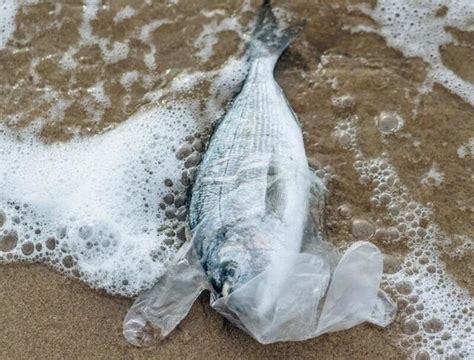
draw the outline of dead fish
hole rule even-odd
[[[232,105],[213,133],[193,187],[190,209],[190,224],[198,256],[216,293],[227,297],[235,288],[247,282],[269,266],[279,252],[299,252],[306,219],[309,191],[311,186],[301,127],[282,90],[273,77],[274,67],[280,55],[287,47],[294,33],[279,27],[268,0],[261,9],[249,49],[249,71],[240,93],[235,98]],[[323,185],[318,183],[321,191]]]
[[[381,305],[376,299],[382,271],[382,256],[376,247],[366,242],[355,243],[335,267],[338,257],[324,245],[319,232],[313,232],[309,246],[305,241],[310,202],[321,204],[324,197],[324,186],[308,166],[301,128],[295,114],[273,75],[275,64],[297,31],[280,26],[268,0],[260,10],[248,51],[249,70],[241,90],[225,115],[216,126],[200,166],[192,189],[189,218],[192,241],[183,249],[176,262],[152,289],[140,295],[124,321],[124,335],[130,343],[140,345],[152,338],[142,330],[150,323],[160,330],[162,336],[169,334],[186,315],[197,296],[205,289],[211,291],[211,305],[233,323],[263,343],[287,340],[301,340],[329,331],[349,327],[373,317],[373,322],[384,324],[393,317],[392,306]],[[332,273],[336,274],[328,288]],[[375,306],[377,317],[371,314]],[[352,291],[354,284],[358,290]]]

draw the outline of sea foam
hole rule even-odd
[[[73,101],[56,94],[53,87],[45,94],[51,105],[48,111],[22,127],[15,127],[17,116],[5,115],[0,124],[0,263],[19,262],[44,262],[62,272],[79,278],[90,285],[113,294],[132,296],[155,283],[187,237],[187,190],[190,185],[213,122],[221,116],[224,105],[242,82],[246,64],[244,60],[230,57],[225,64],[210,71],[183,70],[166,86],[150,90],[143,95],[145,104],[117,124],[112,124],[92,137],[79,137],[71,127],[72,139],[67,142],[44,143],[41,136],[43,127],[49,123],[62,124]],[[102,6],[94,0],[84,3],[79,29],[79,41],[66,50],[59,62],[62,68],[70,70],[78,68],[77,52],[85,46],[97,46],[106,64],[114,64],[130,56],[128,41],[113,41],[96,33],[91,23],[99,17]],[[104,111],[112,106],[107,80],[98,81],[86,89],[91,101],[80,99],[87,109],[86,118],[93,124],[102,122]],[[134,35],[143,42],[151,44],[152,57],[145,61],[148,68],[156,68],[155,48],[150,34],[164,24],[171,23],[169,19],[153,19],[137,27]],[[0,21],[3,27],[0,33],[0,47],[5,45],[14,28],[15,2],[3,2],[0,6]],[[151,75],[146,72],[129,71],[118,75],[119,83],[128,91],[137,83],[146,83]],[[188,95],[176,98],[175,94],[192,93],[200,83],[208,84],[209,101],[204,105],[197,96]],[[117,13],[116,22],[124,21],[134,16],[133,8],[125,7]],[[35,85],[38,81],[37,66],[41,60],[33,59],[31,63],[31,76]]]
[[[358,5],[351,8],[361,11],[370,16],[378,23],[379,27],[373,27],[365,25],[351,28],[353,32],[361,31],[378,33],[384,37],[389,46],[399,49],[406,57],[420,57],[430,66],[425,85],[420,90],[425,91],[429,90],[434,82],[439,83],[474,106],[474,84],[465,80],[444,64],[440,50],[443,45],[450,44],[460,44],[449,30],[450,27],[465,31],[473,31],[474,2],[467,0],[450,1],[446,0],[411,1],[387,0],[378,0],[376,6],[372,9],[365,5]]]

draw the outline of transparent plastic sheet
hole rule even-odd
[[[243,256],[247,259],[240,261],[253,269],[242,269],[244,281],[238,282],[229,293],[221,287],[217,289],[211,279],[213,275],[211,253],[217,251],[209,245],[203,246],[203,237],[211,241],[219,241],[219,233],[223,224],[217,222],[215,212],[208,208],[208,213],[193,230],[193,237],[163,277],[152,289],[140,294],[124,320],[124,335],[130,343],[139,346],[146,344],[152,337],[149,330],[154,328],[163,337],[168,335],[188,313],[194,301],[203,290],[211,291],[211,306],[231,322],[264,344],[280,341],[292,341],[308,339],[324,333],[346,329],[367,321],[380,326],[387,326],[394,319],[396,307],[379,288],[383,270],[383,257],[375,245],[365,241],[356,242],[341,256],[332,245],[322,240],[321,231],[322,224],[320,216],[323,198],[321,181],[307,168],[288,174],[288,164],[272,164],[270,158],[264,157],[250,159],[242,163],[236,175],[231,178],[213,178],[211,186],[229,184],[223,190],[232,205],[225,218],[226,226],[232,225],[234,232],[239,235],[244,243],[242,252],[238,250],[238,241],[218,250],[224,257]],[[279,189],[271,196],[282,201],[281,189],[288,185],[288,180],[297,185],[289,188],[296,192],[295,199],[286,200],[286,207],[292,207],[287,203],[300,202],[300,209],[288,217],[265,213],[265,207],[249,206],[249,201],[256,199],[264,191],[268,207],[268,197],[272,190]],[[305,216],[303,234],[298,229],[298,216]],[[239,183],[235,181],[243,172],[245,180]]]

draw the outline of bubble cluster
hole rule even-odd
[[[185,137],[194,139],[195,119],[190,111],[179,106],[167,109],[155,108],[139,112],[125,124],[101,136],[89,139],[79,139],[66,144],[46,145],[32,137],[18,141],[5,130],[0,139],[2,169],[0,176],[2,187],[0,191],[2,222],[0,229],[0,260],[5,261],[46,261],[60,270],[79,277],[91,285],[124,295],[134,294],[155,282],[186,237],[184,228],[186,217],[186,190],[190,183],[190,168],[176,158],[176,150]],[[164,203],[172,195],[173,202]]]
[[[65,273],[79,278],[94,287],[104,289],[109,293],[130,296],[154,284],[187,238],[188,189],[192,184],[213,124],[222,114],[226,103],[238,89],[245,75],[247,63],[245,59],[230,58],[223,66],[209,71],[187,71],[173,78],[167,87],[145,93],[144,97],[155,104],[135,109],[134,114],[125,121],[98,135],[86,138],[78,136],[66,143],[44,144],[39,137],[42,125],[67,119],[68,108],[74,104],[73,99],[65,99],[53,89],[46,94],[51,105],[46,115],[21,130],[13,130],[8,126],[12,119],[1,120],[0,133],[0,263],[24,261],[31,262],[44,262]],[[66,50],[60,63],[71,71],[84,59],[76,54],[88,46],[101,52],[102,59],[109,64],[114,64],[128,55],[127,40],[119,42],[95,34],[91,25],[103,8],[95,1],[87,1],[82,8],[82,21],[79,28],[80,41]],[[87,111],[84,115],[92,126],[101,122],[103,114],[113,105],[107,88],[111,85],[102,79],[77,93],[81,103]],[[143,86],[149,79],[143,71],[130,70],[119,74],[117,82],[128,92],[132,92],[137,83]],[[192,91],[202,81],[208,84],[209,100],[205,105],[191,97],[177,100],[175,94]],[[150,33],[170,21],[161,19],[145,23],[136,33],[143,41],[152,43]],[[117,13],[115,22],[124,22],[134,16],[133,8],[126,7]],[[32,61],[33,83],[35,78],[40,61]],[[154,59],[146,65],[157,66]],[[131,98],[126,96],[124,102],[125,107]]]
[[[374,27],[362,26],[352,30],[376,32],[383,36],[389,45],[400,50],[408,57],[421,57],[430,67],[426,82],[421,91],[427,91],[433,82],[437,82],[461,97],[470,104],[474,106],[474,84],[461,78],[444,64],[441,56],[440,49],[443,45],[457,42],[448,30],[450,27],[468,31],[472,30],[472,19],[474,15],[474,3],[469,0],[461,0],[457,1],[441,0],[413,1],[408,3],[395,0],[378,0],[374,10],[365,5],[353,7],[372,17],[381,27]]]
[[[171,76],[172,69],[158,71],[154,33],[160,26],[173,23],[176,19],[156,18],[128,27],[127,38],[118,38],[115,31],[104,32],[97,27],[98,20],[112,16],[114,26],[125,26],[151,5],[115,7],[89,0],[77,11],[78,37],[62,45],[60,54],[52,53],[45,57],[33,57],[27,70],[32,88],[48,89],[37,98],[32,98],[31,92],[25,91],[26,100],[45,111],[29,121],[24,117],[32,112],[21,106],[13,106],[1,120],[0,137],[0,263],[23,261],[44,262],[93,286],[114,294],[133,295],[155,283],[187,237],[187,192],[192,183],[213,123],[221,116],[225,105],[238,88],[245,74],[246,61],[231,57],[223,66],[207,71],[183,71],[176,76]],[[0,2],[0,48],[4,47],[15,27],[16,2]],[[63,122],[74,125],[63,128],[74,137],[67,143],[44,144],[40,139],[46,126]],[[175,93],[193,92],[200,82],[208,86],[209,101],[204,105],[191,96],[176,101]],[[65,5],[53,4],[49,9],[51,31],[62,31]],[[218,32],[228,28],[213,27],[217,14],[210,14],[205,37],[213,40]],[[240,37],[244,35],[238,17],[233,17],[231,26]],[[51,85],[51,74],[64,74],[65,83]],[[42,4],[22,4],[21,13]],[[34,37],[25,23],[21,25],[27,38]],[[47,65],[54,68],[50,75],[45,75],[43,68]],[[110,130],[89,138],[78,136],[96,134],[99,130]],[[118,70],[108,77],[105,71],[113,67]],[[119,66],[125,59],[130,60],[126,68]],[[28,124],[18,131],[13,124]],[[149,51],[136,53],[137,46]],[[104,119],[112,123],[104,127]],[[144,106],[148,102],[155,104]]]
[[[379,225],[375,228],[365,219],[352,219],[352,233],[356,239],[369,238],[387,245],[402,244],[408,248],[408,254],[401,258],[387,256],[384,265],[385,273],[382,286],[395,297],[399,308],[398,321],[401,334],[400,345],[402,349],[417,359],[451,358],[468,359],[474,352],[474,335],[472,330],[474,315],[474,304],[467,291],[458,286],[449,274],[440,258],[440,250],[447,237],[433,221],[433,211],[430,206],[426,206],[414,200],[400,180],[395,169],[384,156],[377,158],[366,158],[357,141],[357,117],[353,117],[346,121],[343,121],[336,126],[335,132],[336,138],[348,137],[341,146],[353,151],[356,160],[353,166],[359,175],[360,182],[372,188],[371,201],[374,207],[384,210],[385,224],[387,220],[391,225],[387,227]]]

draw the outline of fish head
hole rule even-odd
[[[223,244],[218,250],[209,262],[208,273],[210,281],[214,289],[219,295],[224,297],[229,295],[235,290],[259,274],[264,268],[266,256],[265,249],[261,248],[262,242],[261,238],[254,233],[244,232],[240,232],[233,235],[228,235]]]

